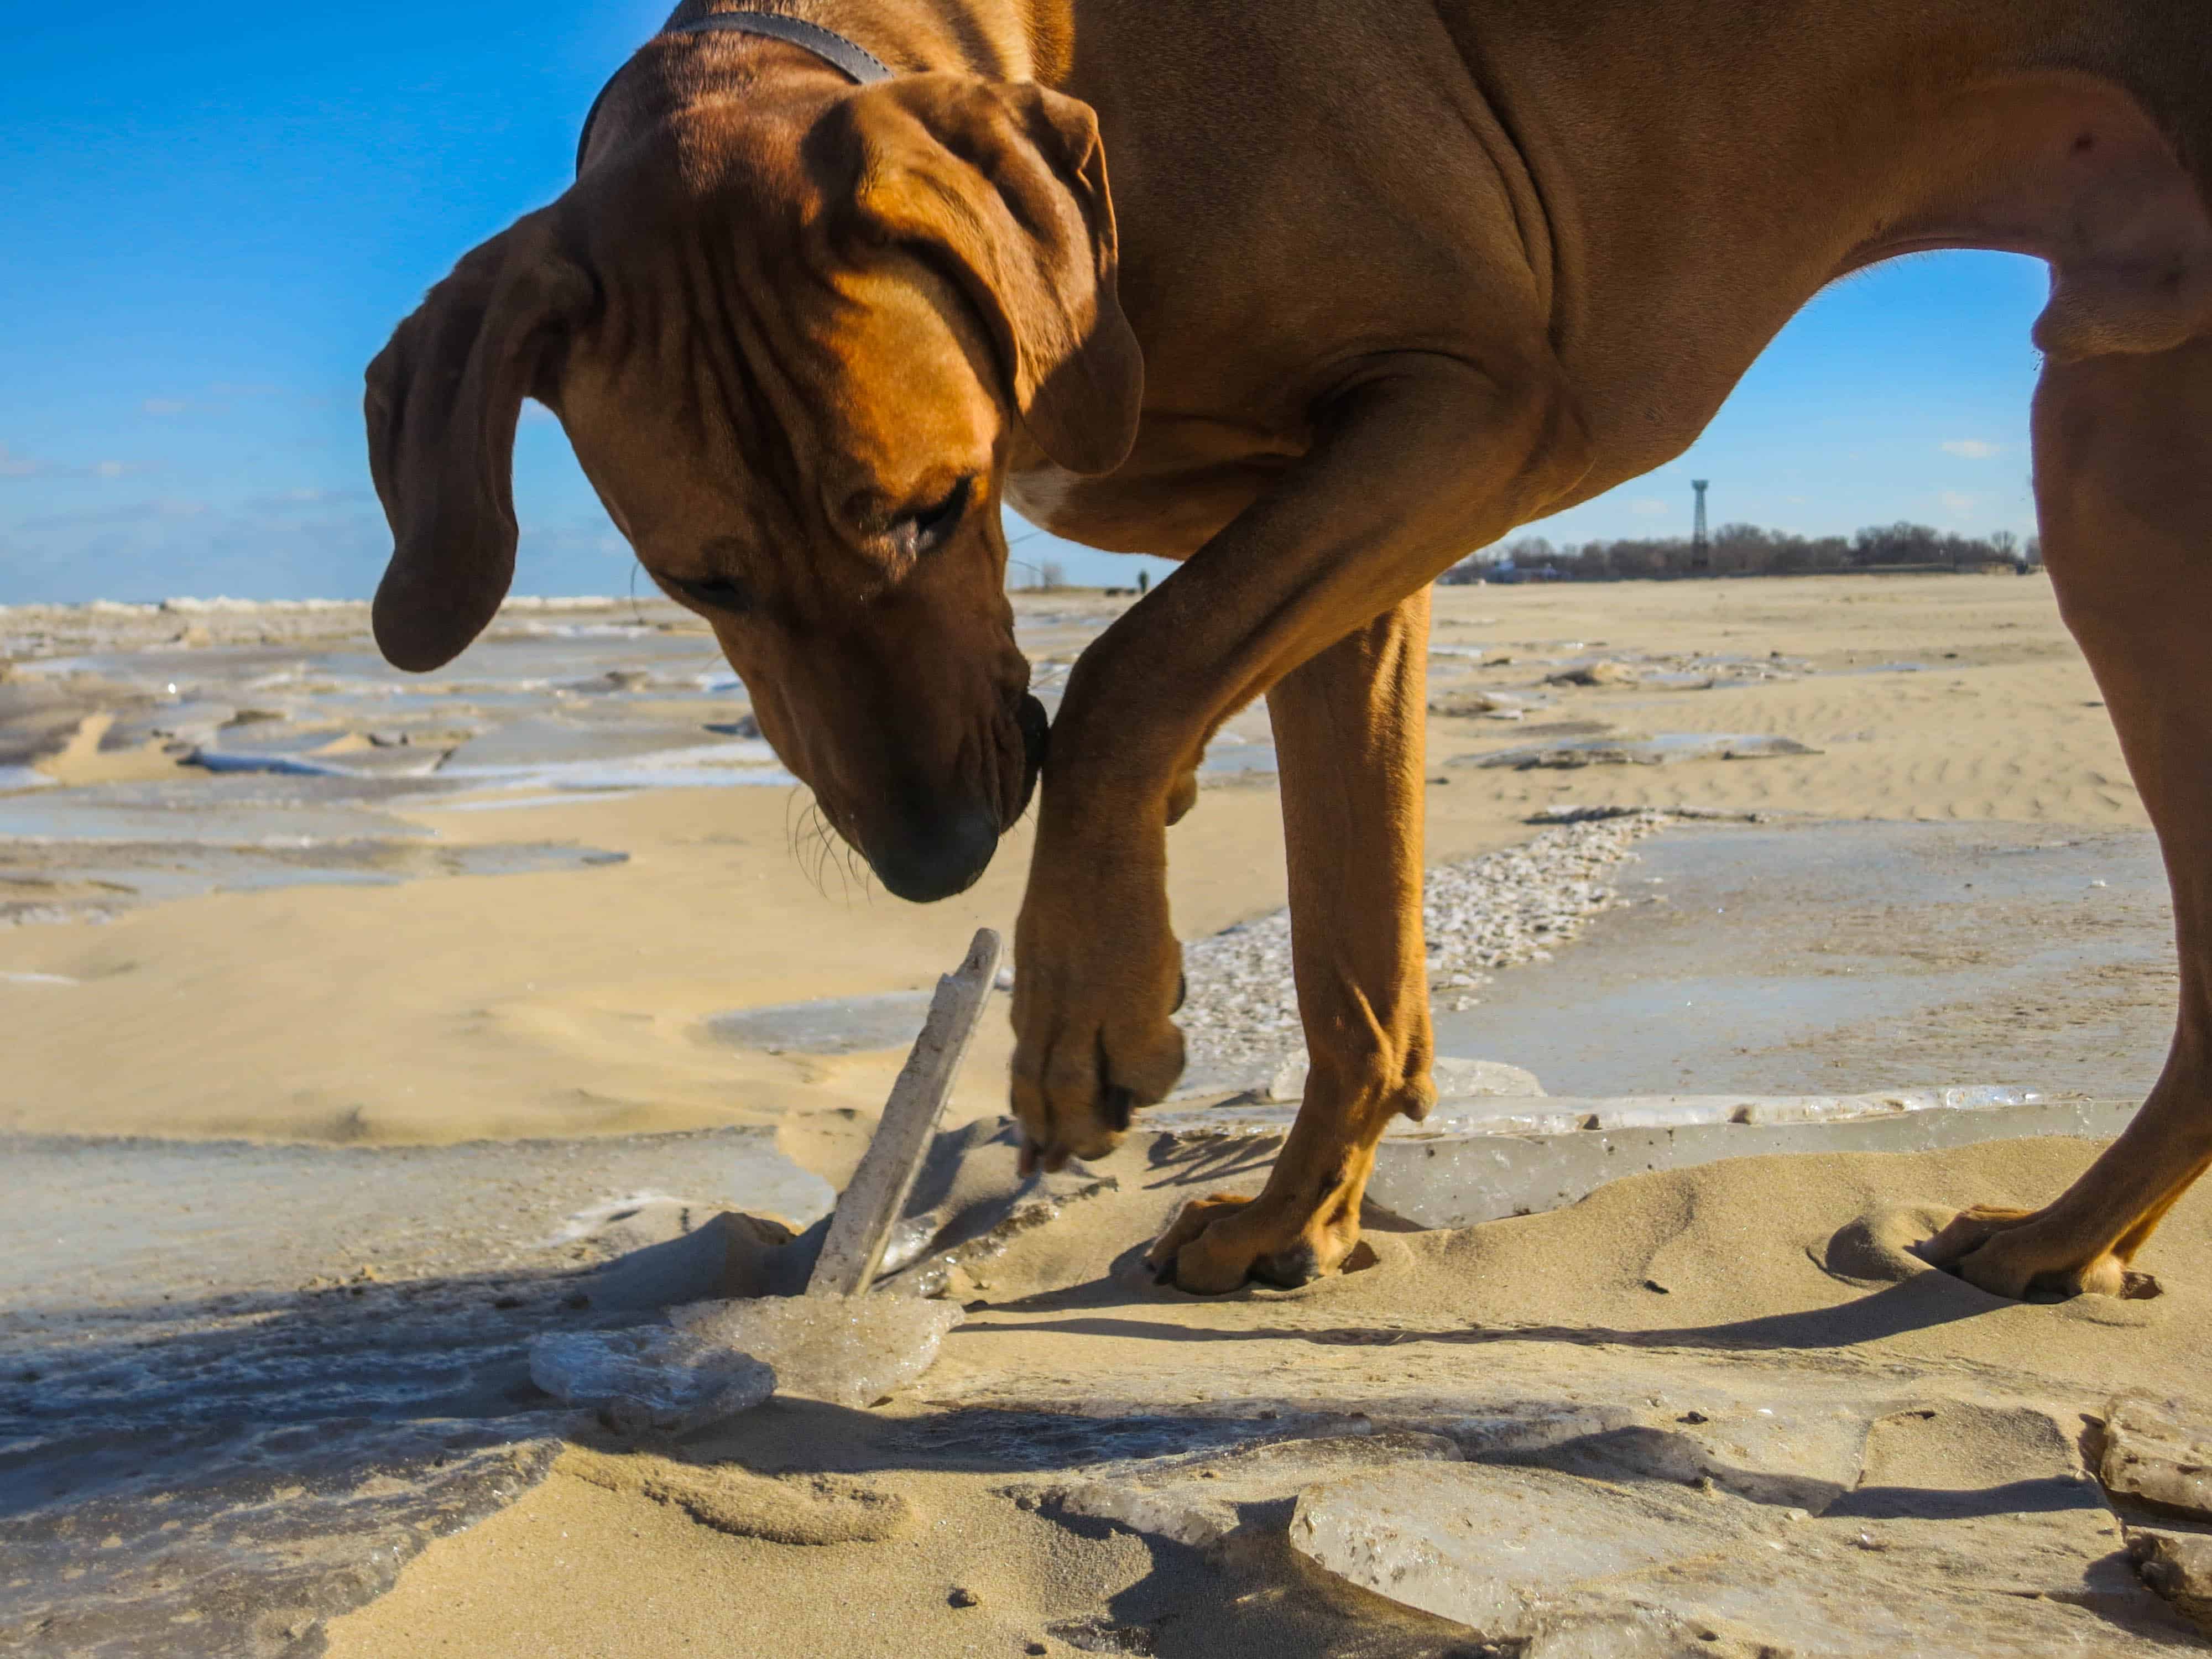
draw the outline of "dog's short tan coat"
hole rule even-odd
[[[1297,1124],[1260,1197],[1194,1205],[1154,1254],[1188,1288],[1326,1273],[1350,1250],[1373,1146],[1390,1115],[1426,1109],[1431,1048],[1419,908],[1426,585],[1455,558],[1679,454],[1775,331],[1826,283],[1898,253],[1962,246],[2038,255],[2053,271],[2033,434],[2044,551],[2063,606],[2102,685],[2172,874],[2182,972],[2179,1028],[2166,1072],[2127,1133],[2046,1209],[1962,1213],[1932,1250],[1990,1290],[2120,1289],[2136,1251],[2212,1155],[2212,13],[2198,0],[787,0],[900,71],[866,88],[788,43],[732,35],[655,39],[611,84],[574,189],[465,258],[370,369],[373,468],[397,541],[375,616],[388,654],[423,668],[465,647],[507,591],[516,539],[506,470],[520,399],[543,398],[650,573],[711,621],[775,747],[895,890],[926,898],[970,881],[1029,796],[1039,747],[1004,592],[1000,498],[1072,538],[1185,561],[1084,653],[1053,730],[1017,953],[1015,1109],[1043,1162],[1097,1152],[1179,1073],[1177,953],[1164,896],[1165,840],[1210,732],[1264,694],[1280,750],[1299,998],[1313,1064]]]

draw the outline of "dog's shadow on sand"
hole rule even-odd
[[[1883,1287],[1855,1301],[1712,1324],[1643,1328],[1531,1323],[1419,1328],[1401,1325],[1349,1326],[1205,1324],[1092,1313],[1064,1319],[1026,1321],[1024,1331],[1177,1343],[1303,1342],[1327,1346],[1391,1346],[1431,1343],[1479,1346],[1503,1343],[1564,1343],[1579,1346],[1729,1351],[1824,1352],[1846,1348],[1985,1316],[2015,1304],[1974,1291],[1942,1273]],[[1176,1295],[1178,1306],[1202,1308],[1215,1298]],[[1115,1297],[1135,1310],[1158,1299],[1124,1296]],[[1006,1306],[1015,1311],[1048,1306],[1048,1297]],[[1095,1307],[1101,1285],[1085,1301]],[[1249,1291],[1219,1300],[1246,1300]]]

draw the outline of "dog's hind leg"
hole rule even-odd
[[[1267,693],[1282,787],[1297,994],[1310,1062],[1300,1115],[1260,1198],[1200,1200],[1154,1247],[1151,1259],[1187,1290],[1231,1290],[1248,1275],[1292,1285],[1335,1269],[1358,1243],[1359,1204],[1378,1140],[1394,1114],[1424,1116],[1434,1097],[1429,1080],[1431,1041],[1422,930],[1424,756],[1429,591],[1425,588],[1279,681]]]
[[[2063,1194],[2040,1211],[1969,1209],[1953,1220],[1923,1251],[1988,1291],[2016,1297],[2033,1291],[2124,1292],[2149,1287],[2130,1265],[2160,1219],[2212,1161],[2212,338],[2152,356],[2104,356],[2046,368],[2035,412],[2036,484],[2045,558],[2063,612],[2103,690],[2135,781],[2159,836],[2173,894],[2181,994],[2175,1036],[2163,1073],[2126,1132]]]

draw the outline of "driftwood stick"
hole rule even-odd
[[[961,966],[939,981],[926,1021],[894,1085],[878,1127],[848,1186],[838,1200],[824,1243],[806,1287],[808,1296],[854,1296],[868,1291],[877,1275],[892,1231],[898,1222],[994,983],[1001,954],[1000,936],[988,928],[978,931]]]

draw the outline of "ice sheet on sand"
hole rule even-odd
[[[963,1311],[956,1304],[884,1295],[772,1297],[695,1303],[672,1308],[667,1316],[683,1334],[715,1348],[752,1354],[773,1365],[781,1390],[852,1407],[866,1407],[921,1376],[934,1363],[943,1335],[962,1322]]]
[[[619,1430],[658,1429],[678,1432],[735,1414],[764,1402],[778,1386],[776,1371],[751,1355],[665,1327],[611,1331],[555,1333],[540,1335],[531,1345],[530,1373],[537,1385],[568,1404],[595,1407]]]

